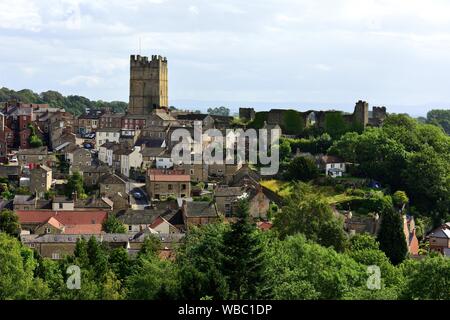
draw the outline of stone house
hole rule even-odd
[[[35,196],[27,195],[15,195],[14,199],[13,200],[13,209],[14,211],[21,210],[27,211],[32,210],[46,210],[51,209],[51,200],[49,200],[41,199]]]
[[[100,178],[102,176],[105,174],[108,174],[112,172],[110,167],[106,165],[101,165],[95,166],[91,165],[93,166],[82,166],[72,170],[73,172],[78,171],[83,176],[84,184],[88,186],[93,186],[97,185]]]
[[[166,148],[162,147],[158,147],[154,148],[150,147],[144,147],[141,151],[143,163],[143,168],[147,168],[145,169],[156,167],[156,157],[163,155],[165,152]]]
[[[242,196],[244,192],[243,188],[237,187],[219,186],[214,192],[214,199],[215,199],[218,211],[225,216],[228,217],[232,216],[233,211],[233,207],[234,207],[238,197]]]
[[[219,214],[216,206],[214,202],[204,201],[183,201],[182,205],[181,210],[186,227],[188,228],[193,225],[198,226],[206,224],[213,223],[219,220]]]
[[[17,155],[18,161],[20,166],[23,166],[31,164],[38,164],[47,166],[52,167],[56,161],[55,155],[49,154],[48,150],[46,146],[43,146],[38,148],[24,149],[19,149]]]
[[[76,126],[76,132],[82,134],[89,133],[97,131],[96,130],[99,126],[99,121],[100,117],[104,112],[100,110],[89,110],[88,112],[78,117],[75,122]]]
[[[88,150],[72,144],[72,148],[66,149],[65,154],[66,160],[70,163],[71,167],[71,169],[78,168],[84,166],[91,166],[92,162],[92,155],[90,151]],[[73,171],[72,169],[71,172]]]
[[[122,129],[122,118],[126,115],[123,113],[106,112],[100,116],[99,121],[99,129],[112,128]]]
[[[74,211],[75,209],[74,200],[72,199],[68,199],[67,197],[63,196],[57,196],[52,199],[52,210],[55,211]]]
[[[115,174],[106,174],[102,176],[101,176],[98,182],[100,190],[100,194],[104,196],[109,197],[117,193],[124,195],[126,194],[127,184],[124,180],[117,175]]]
[[[264,192],[263,188],[259,184],[255,186],[251,185],[243,187],[236,187],[220,186],[215,190],[214,195],[218,211],[227,217],[231,217],[235,212],[237,203],[241,199],[246,198],[249,203],[249,212],[250,216],[256,219],[262,219],[266,220],[270,205],[270,199]]]
[[[202,163],[198,164],[193,163],[191,164],[175,164],[174,169],[177,170],[184,170],[186,174],[189,174],[192,182],[207,182],[208,180],[208,166],[206,163]]]
[[[447,256],[450,256],[450,222],[448,222],[432,231],[427,237],[429,241],[430,251],[438,252]]]
[[[346,171],[346,165],[345,161],[340,158],[335,156],[325,155],[324,156],[320,156],[317,162],[318,168],[325,172],[325,175],[334,178],[343,176],[343,175]]]
[[[185,174],[183,170],[167,170],[149,169],[146,176],[146,182],[147,192],[151,199],[165,200],[167,197],[172,196],[184,198],[185,197],[189,197],[191,192],[190,183],[190,175]]]
[[[130,171],[132,168],[137,169],[141,168],[142,162],[142,155],[140,152],[140,147],[135,147],[133,148],[121,148],[115,151],[114,154],[117,157],[119,157],[120,167],[120,173],[128,178],[130,175]]]
[[[129,232],[141,232],[148,229],[153,225],[157,229],[156,232],[160,231],[160,234],[163,230],[170,231],[166,233],[170,233],[181,232],[168,221],[172,220],[172,219],[176,212],[177,211],[170,207],[164,207],[162,206],[158,208],[154,207],[149,209],[141,210],[133,210],[129,209],[119,213],[118,214],[117,219],[123,223]],[[167,224],[163,221],[158,218],[164,218]]]
[[[121,148],[120,144],[113,142],[107,142],[103,144],[99,147],[99,149],[98,158],[100,162],[105,163],[112,167],[113,165],[113,153]]]
[[[95,141],[96,139],[95,148],[97,150],[99,150],[100,146],[107,142],[114,142],[118,143],[120,138],[121,133],[121,129],[119,128],[104,128],[100,129],[97,129],[96,134]]]
[[[223,179],[225,184],[229,184],[233,179],[233,175],[242,167],[242,163],[230,164],[222,163],[224,164],[209,164],[208,167],[208,174],[210,177],[217,178],[221,178]]]
[[[38,166],[30,170],[30,191],[36,195],[36,197],[43,198],[45,193],[51,189],[52,183],[52,170],[48,167],[44,165],[38,165]]]

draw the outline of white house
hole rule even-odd
[[[131,168],[140,168],[142,164],[142,156],[141,151],[140,153],[141,148],[136,146],[132,149],[125,149],[118,150],[118,155],[120,155],[120,171],[124,176],[129,177]]]
[[[156,169],[168,169],[173,167],[173,161],[170,152],[166,152],[156,157],[155,158]]]
[[[114,151],[119,149],[120,147],[119,143],[115,142],[105,142],[99,147],[98,158],[102,163],[105,163],[112,167],[113,161],[113,153]]]
[[[97,129],[96,134],[96,147],[95,145],[96,150],[99,150],[100,146],[107,142],[119,142],[120,134],[121,129],[111,128],[103,128],[101,129]]]
[[[346,171],[346,163],[341,158],[334,156],[326,155],[319,157],[318,166],[319,168],[325,171],[325,175],[334,178],[343,176],[343,175]]]

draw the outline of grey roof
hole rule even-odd
[[[68,198],[65,196],[55,196],[53,200],[53,202],[58,203],[73,203],[73,200]]]
[[[102,175],[99,180],[99,183],[108,184],[126,184],[126,182],[116,174],[104,174],[106,175]]]
[[[34,205],[36,200],[37,199],[33,196],[29,195],[15,195],[13,202],[14,205]]]
[[[131,154],[134,150],[129,148],[121,148],[119,149],[118,149],[114,151],[113,152],[114,155],[127,155]]]
[[[77,199],[75,202],[75,207],[76,209],[83,208],[89,208],[106,209],[110,209],[112,206],[112,201],[106,198],[89,198],[87,199]]]
[[[109,173],[111,172],[111,168],[108,166],[103,165],[95,166],[89,166],[84,165],[80,166],[77,166],[76,170],[72,170],[75,171],[79,171],[85,173]]]
[[[186,202],[186,210],[185,212],[187,217],[216,217],[218,216],[216,208],[214,204],[208,201],[193,201],[189,202]]]
[[[140,146],[145,145],[146,148],[158,148],[162,146],[164,142],[164,139],[158,139],[150,137],[141,137],[137,139],[134,145],[136,146]]]
[[[17,176],[21,173],[20,172],[21,167],[17,165],[0,165],[0,176],[5,177],[12,175]]]
[[[439,238],[450,239],[450,229],[446,229],[442,228],[431,233],[430,236],[433,237]]]
[[[242,195],[244,192],[241,187],[218,187],[220,188],[216,189],[214,193],[216,197],[234,197]]]
[[[41,155],[45,154],[45,156],[48,152],[47,146],[41,146],[43,147],[24,149],[19,149],[18,153],[16,154],[21,155],[37,155],[35,154]]]
[[[137,210],[133,210],[129,209],[124,212],[117,217],[119,221],[125,224],[130,225],[150,224],[160,216],[163,216],[171,212],[171,210],[166,208],[167,209],[155,209]]]
[[[36,199],[34,196],[26,195],[15,195],[13,202],[13,206],[20,205],[31,205],[33,210],[42,209],[51,209],[51,200],[40,199]]]
[[[161,155],[164,154],[166,148],[162,148],[162,147],[157,148],[145,147],[142,151],[141,149],[141,153],[143,157],[156,157]]]

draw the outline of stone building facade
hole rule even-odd
[[[164,57],[153,55],[149,61],[148,57],[137,55],[131,55],[130,60],[130,92],[128,113],[136,115],[149,114],[155,109],[168,107],[168,76],[167,59]]]

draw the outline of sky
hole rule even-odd
[[[210,106],[225,105],[236,111],[239,107],[254,107],[259,110],[280,107],[288,107],[300,110],[333,108],[351,112],[357,100],[367,100],[371,106],[386,106],[390,112],[405,112],[415,115],[423,115],[431,108],[450,108],[449,76],[450,72],[450,1],[446,0],[237,0],[39,0],[0,0],[0,85],[17,90],[27,88],[37,91],[56,90],[66,95],[75,94],[93,99],[128,101],[129,55],[138,53],[149,56],[157,54],[167,57],[169,68],[169,103],[177,107],[204,109]]]

